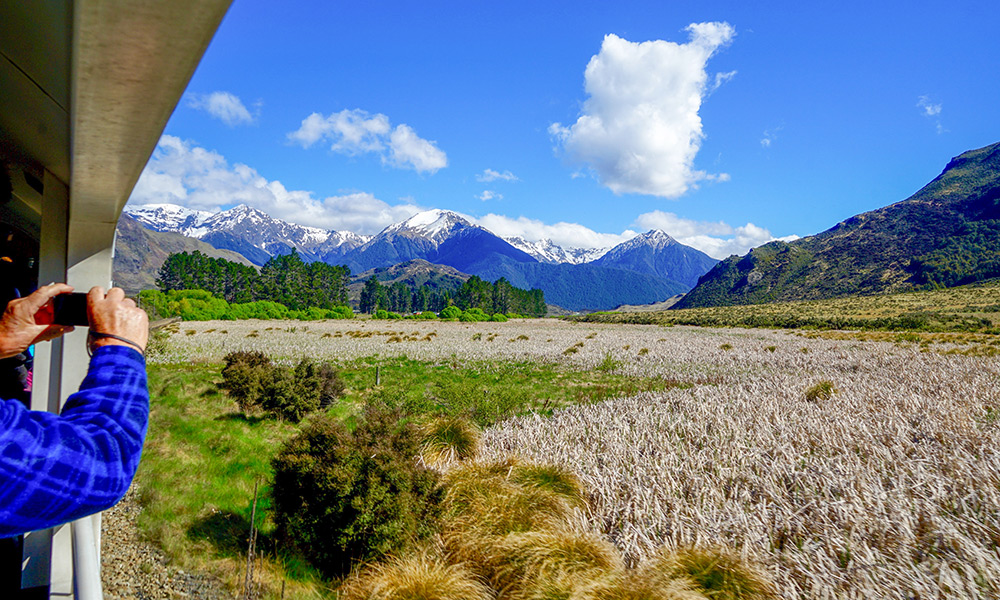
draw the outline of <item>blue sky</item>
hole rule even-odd
[[[370,234],[421,209],[440,208],[461,212],[501,235],[551,238],[564,246],[608,246],[654,226],[718,258],[775,238],[817,233],[854,214],[904,199],[936,176],[953,155],[1000,141],[999,6],[993,2],[575,2],[275,2],[236,0],[196,72],[132,198],[132,203],[170,202],[212,212],[245,202],[294,223]]]

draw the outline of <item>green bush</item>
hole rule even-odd
[[[431,311],[424,311],[416,315],[416,318],[420,319],[431,320],[438,318],[437,314]]]
[[[489,320],[493,322],[507,322],[509,318],[502,313],[496,313],[491,316]]]
[[[490,321],[490,315],[486,314],[482,309],[476,308],[471,308],[460,313],[459,320],[465,322],[475,322]]]
[[[304,358],[292,369],[274,365],[264,353],[240,351],[228,353],[224,359],[227,365],[222,369],[223,381],[222,386],[245,414],[259,409],[270,415],[298,422],[307,414],[320,408],[328,406],[343,394],[344,387],[335,368],[330,363],[317,363]]]
[[[457,319],[461,316],[462,312],[458,307],[454,306],[448,306],[439,313],[439,317],[442,319]]]
[[[387,319],[401,319],[402,317],[400,314],[382,309],[377,309],[371,318],[374,319],[386,320]]]
[[[296,547],[319,569],[330,577],[348,572],[356,561],[369,561],[404,549],[435,531],[441,495],[437,473],[422,466],[415,460],[420,448],[421,436],[413,424],[402,419],[398,410],[368,406],[354,431],[350,432],[340,420],[325,415],[313,420],[296,436],[286,443],[273,461],[274,479],[272,491],[275,521],[279,538]]]
[[[274,368],[270,360],[263,352],[241,351],[235,351],[228,354],[224,357],[225,365],[222,370],[223,382],[221,386],[236,403],[243,412],[247,413],[259,406],[263,391],[264,383],[272,378],[272,372]]]

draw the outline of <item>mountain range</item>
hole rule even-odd
[[[963,153],[949,162],[941,174],[908,199],[846,219],[826,231],[790,242],[772,242],[753,249],[746,255],[729,257],[712,268],[675,308],[747,304],[789,300],[816,299],[960,285],[1000,276],[1000,143]]]
[[[950,161],[940,175],[906,200],[848,218],[825,231],[790,242],[775,241],[719,262],[655,229],[608,249],[563,248],[547,240],[504,239],[450,211],[426,210],[371,236],[294,225],[243,205],[215,214],[169,205],[128,206],[120,222],[116,272],[133,278],[134,285],[148,286],[158,265],[170,250],[195,249],[233,252],[260,266],[273,256],[296,250],[306,260],[348,265],[355,275],[377,269],[379,273],[405,263],[409,265],[390,278],[405,277],[407,269],[431,271],[451,268],[448,278],[475,275],[492,282],[502,276],[519,289],[542,288],[547,302],[572,310],[603,310],[619,306],[657,303],[687,292],[672,308],[746,304],[787,300],[815,299],[959,285],[1000,276],[1000,143],[963,153]]]
[[[182,234],[217,248],[236,252],[258,266],[273,256],[296,250],[305,261],[319,261],[348,266],[354,274],[416,260],[451,267],[466,275],[477,275],[489,281],[504,277],[517,287],[543,289],[547,302],[572,310],[597,310],[613,308],[622,304],[641,304],[660,301],[689,289],[716,261],[698,250],[680,244],[661,231],[651,231],[610,249],[561,248],[548,240],[529,242],[519,238],[505,239],[453,212],[437,209],[422,212],[389,226],[375,236],[362,236],[352,232],[330,231],[288,223],[244,205],[214,214],[166,204],[127,207],[125,214],[153,232]]]

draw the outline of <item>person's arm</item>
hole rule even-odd
[[[69,398],[60,414],[30,411],[17,401],[0,401],[0,538],[52,526],[103,510],[117,502],[128,488],[138,464],[148,419],[148,395],[143,351],[148,337],[148,317],[119,289],[92,288],[88,298],[88,318],[92,331],[116,336],[91,340],[90,345],[94,352],[88,373],[78,392]],[[51,326],[51,311],[45,312],[52,295],[72,290],[61,284],[58,292],[47,286],[23,300],[33,300],[6,311],[0,324],[0,349],[13,349],[24,345],[26,340],[50,339],[55,331]]]
[[[68,399],[61,414],[31,411],[18,402],[0,402],[0,538],[53,526],[104,510],[114,505],[127,491],[138,465],[148,419],[148,397],[144,359],[138,351],[125,346],[116,345],[96,348],[88,374],[79,391]]]

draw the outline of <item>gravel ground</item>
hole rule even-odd
[[[137,489],[133,486],[119,504],[102,514],[102,580],[105,600],[172,600],[182,598],[194,598],[210,600],[219,600],[231,598],[219,581],[209,575],[186,572],[169,565],[167,557],[156,547],[139,539],[136,520],[141,510],[137,500]]]

